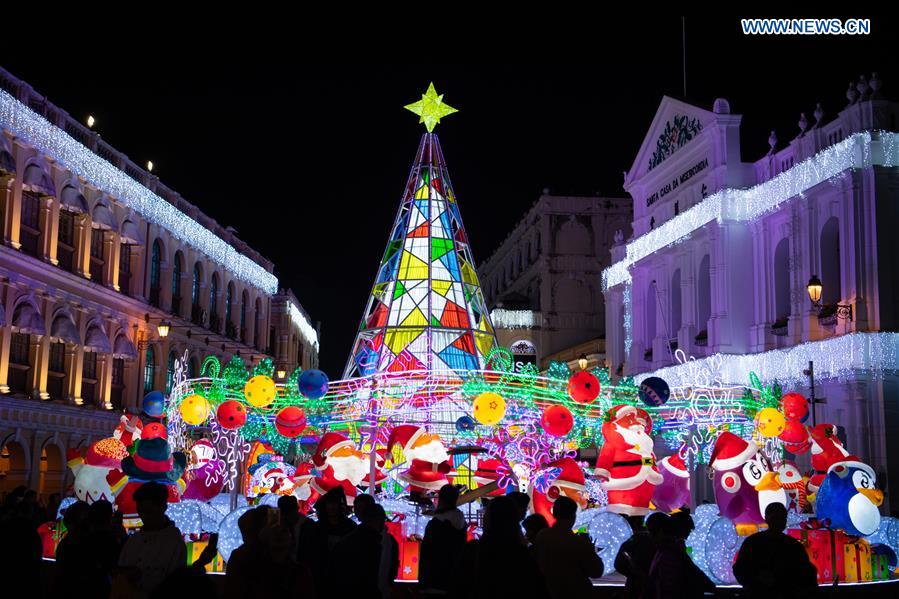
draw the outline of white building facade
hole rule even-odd
[[[0,69],[0,494],[24,483],[44,495],[64,489],[66,481],[65,452],[110,435],[122,411],[139,411],[140,401],[149,390],[169,391],[176,360],[186,357],[188,374],[198,376],[204,356],[213,355],[226,362],[237,353],[252,364],[270,355],[277,362],[317,364],[318,336],[295,297],[293,319],[272,319],[272,305],[279,289],[272,264],[225,228],[100,139],[98,135],[43,98],[26,83]],[[282,336],[293,341],[293,348],[274,346]],[[160,334],[162,323],[169,324],[168,336]]]
[[[850,450],[876,468],[882,488],[899,490],[899,386],[895,375],[899,364],[899,310],[896,303],[899,281],[897,226],[899,219],[899,138],[896,134],[899,105],[884,99],[876,75],[850,86],[847,105],[834,115],[826,114],[819,103],[813,114],[800,116],[797,136],[783,144],[771,133],[769,154],[753,162],[743,162],[740,146],[740,115],[731,114],[728,101],[718,99],[710,111],[665,96],[623,185],[634,201],[633,237],[612,248],[613,264],[603,272],[607,327],[606,347],[611,363],[638,380],[655,373],[674,385],[690,385],[688,368],[677,364],[675,353],[679,348],[729,384],[748,385],[750,370],[767,382],[775,380],[808,396],[810,391],[806,370],[813,361],[817,396],[827,401],[816,406],[815,420],[841,425]],[[823,290],[818,304],[813,304],[807,288],[814,277],[821,281]]]

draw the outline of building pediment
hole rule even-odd
[[[624,187],[627,189],[648,173],[659,167],[684,147],[694,142],[715,119],[715,114],[682,101],[670,97],[664,96],[638,152],[635,160],[625,177]]]

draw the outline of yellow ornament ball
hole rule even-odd
[[[473,403],[473,414],[475,419],[481,424],[491,426],[496,424],[504,417],[506,410],[506,401],[499,395],[492,392],[484,392],[477,396]]]
[[[764,408],[757,414],[757,429],[760,435],[764,437],[778,437],[784,430],[786,422],[783,414],[774,408]]]
[[[208,401],[200,395],[196,394],[192,394],[185,397],[181,402],[179,408],[182,418],[188,425],[200,425],[210,416],[210,407]]]
[[[248,402],[255,407],[262,408],[267,406],[274,402],[276,395],[276,391],[275,384],[272,378],[262,375],[258,375],[249,379],[245,385],[244,390],[244,394]]]

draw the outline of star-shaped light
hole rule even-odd
[[[443,94],[438,95],[436,91],[433,83],[430,83],[427,92],[423,94],[421,100],[405,106],[405,108],[420,116],[419,123],[424,123],[428,132],[432,132],[435,126],[439,123],[442,118],[459,111],[443,102]]]

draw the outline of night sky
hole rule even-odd
[[[666,21],[601,27],[589,41],[561,46],[538,35],[526,42],[523,59],[545,50],[544,62],[447,64],[309,64],[301,61],[306,52],[286,53],[259,45],[250,54],[197,48],[172,56],[101,53],[81,56],[77,48],[67,48],[65,58],[35,55],[36,45],[27,45],[30,56],[5,52],[0,64],[79,120],[93,114],[102,137],[140,165],[151,159],[161,180],[222,224],[236,227],[240,237],[273,261],[282,287],[291,287],[313,319],[321,322],[321,366],[334,379],[341,375],[423,128],[403,106],[418,100],[432,79],[447,103],[461,110],[437,127],[476,259],[486,260],[540,193],[622,195],[622,172],[629,169],[663,94],[683,98],[680,17]],[[687,18],[687,101],[709,110],[716,97],[728,98],[733,113],[743,113],[743,159],[751,162],[766,154],[770,129],[776,129],[781,147],[797,134],[799,113],[805,111],[810,121],[818,100],[831,118],[846,105],[847,82],[878,71],[886,97],[899,100],[899,78],[892,59],[897,30],[888,19],[873,18],[871,36],[742,36],[737,18],[714,20]]]

